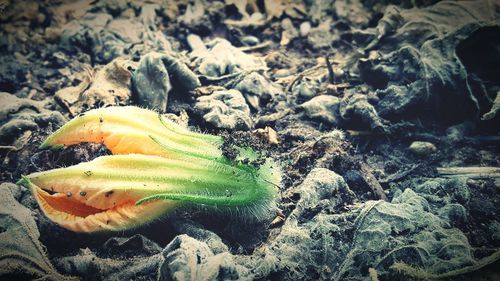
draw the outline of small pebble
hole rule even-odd
[[[250,17],[250,20],[253,21],[257,21],[264,20],[264,18],[265,18],[263,14],[258,12],[253,13]]]
[[[281,21],[281,26],[283,30],[293,30],[294,28],[293,22],[292,22],[290,18],[286,18]]]
[[[201,38],[200,36],[193,34],[189,34],[186,39],[189,46],[193,51],[205,51],[207,50],[204,43]]]
[[[415,141],[410,145],[409,149],[415,154],[421,156],[427,156],[437,151],[437,149],[435,145],[429,142],[419,141]]]
[[[241,38],[241,42],[245,45],[250,46],[254,46],[260,43],[259,39],[257,37],[249,35],[250,36],[245,36]]]
[[[321,121],[332,125],[337,126],[341,120],[339,112],[340,99],[338,97],[327,95],[319,95],[304,103],[299,106],[303,109],[306,116],[312,119],[317,119]]]
[[[279,69],[274,72],[274,77],[276,78],[280,78],[290,76],[292,74],[290,70],[288,69]]]
[[[277,132],[273,129],[270,127],[266,126],[264,129],[260,128],[254,131],[257,133],[257,134],[265,138],[269,144],[278,144],[280,143]]]
[[[310,22],[303,22],[300,26],[300,36],[305,37],[308,35],[311,29],[311,25]]]
[[[312,98],[316,95],[315,91],[313,90],[311,86],[306,83],[302,83],[297,87],[298,95],[301,99],[306,101],[311,99]]]

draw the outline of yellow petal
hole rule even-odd
[[[102,210],[87,205],[72,199],[65,194],[57,193],[52,195],[32,183],[29,183],[31,190],[41,209],[46,216],[51,220],[62,227],[77,232],[88,232],[115,231],[130,229],[154,220],[175,208],[178,202],[168,200],[162,201],[156,201],[138,206],[135,205],[133,200],[119,204],[112,208]]]
[[[131,106],[125,107],[110,107],[91,110],[71,120],[53,134],[42,144],[40,148],[47,148],[65,145],[73,145],[83,142],[102,143],[115,154],[122,154],[137,153],[151,155],[157,155],[172,158],[182,158],[189,154],[201,157],[214,158],[220,157],[221,153],[219,147],[222,142],[222,138],[215,136],[192,132],[168,120],[163,119],[160,115],[153,111]]]

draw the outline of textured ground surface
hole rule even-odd
[[[0,280],[46,279],[119,280],[352,280],[406,280],[434,279],[457,280],[499,280],[500,234],[499,108],[500,104],[500,6],[499,1],[264,1],[75,1],[0,1],[0,244]],[[276,205],[280,208],[259,223],[184,210],[139,229],[121,233],[86,235],[66,231],[45,218],[28,190],[13,184],[24,174],[87,161],[110,152],[98,145],[82,144],[57,152],[37,149],[43,139],[71,118],[92,108],[130,104],[153,108],[194,130],[223,135],[230,142],[252,146],[280,162],[284,175]],[[470,167],[474,170],[444,170],[451,167]]]

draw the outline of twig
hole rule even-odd
[[[386,177],[386,178],[379,180],[380,183],[384,184],[398,181],[406,177],[415,170],[421,166],[421,163],[413,165],[410,169],[399,171]]]
[[[328,55],[326,55],[325,58],[326,65],[328,70],[328,73],[329,83],[332,84],[334,83],[334,73],[332,65],[329,60]]]
[[[240,76],[243,73],[239,72],[235,72],[237,73],[233,73],[216,77],[214,76],[198,75],[198,77],[202,83],[203,84],[217,83],[218,82],[229,80],[236,77]]]
[[[0,145],[0,149],[3,150],[16,150],[18,149],[14,146],[10,146]]]
[[[374,194],[380,199],[385,201],[389,201],[382,187],[375,177],[371,172],[369,166],[365,163],[361,163],[361,168],[360,170],[363,178]]]
[[[271,41],[267,41],[253,46],[247,46],[239,47],[238,49],[241,51],[246,52],[250,52],[262,49],[264,49],[271,46]]]
[[[438,174],[443,177],[466,177],[474,179],[500,178],[500,167],[441,167],[437,169]]]
[[[296,82],[303,78],[304,75],[301,73],[297,75],[293,81],[292,79],[292,81],[287,88],[287,92],[290,92],[291,91],[293,87]]]
[[[305,76],[321,68],[325,67],[325,65],[321,64],[319,64],[307,69],[296,75],[295,79],[289,84],[286,91],[289,92],[290,92],[294,85],[296,83]]]
[[[441,280],[449,278],[453,280],[458,276],[469,274],[475,272],[500,260],[500,251],[497,250],[496,252],[489,256],[481,259],[472,265],[449,271],[448,272],[439,274],[427,271],[423,269],[411,266],[402,262],[396,262],[390,266],[390,270],[394,270],[407,276],[413,277],[418,279],[429,280]]]

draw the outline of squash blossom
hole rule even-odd
[[[259,154],[249,148],[234,147],[239,153],[236,159],[230,159],[223,155],[221,148],[224,138],[217,136],[192,132],[152,111],[131,106],[123,107],[111,107],[91,110],[73,119],[47,138],[40,147],[55,149],[84,142],[104,144],[113,154],[96,158],[92,161],[78,164],[73,166],[34,173],[23,177],[18,183],[30,188],[42,211],[48,218],[64,228],[78,232],[116,231],[133,228],[152,221],[182,206],[202,206],[205,210],[252,218],[261,218],[272,209],[276,190],[281,178],[279,167],[268,158],[259,165],[251,163],[260,158]]]

